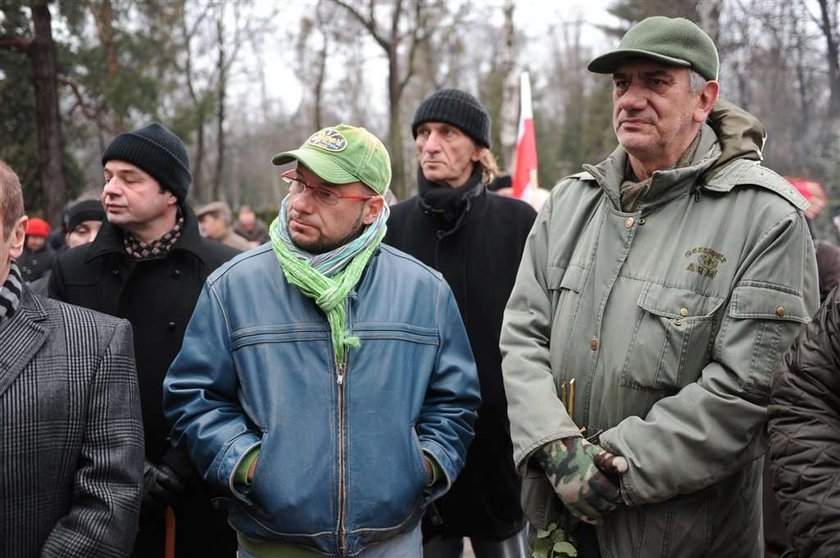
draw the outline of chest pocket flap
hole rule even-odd
[[[638,389],[673,392],[696,379],[709,354],[715,323],[715,315],[725,300],[720,297],[703,295],[692,290],[649,282],[641,292],[637,303],[639,309],[622,372],[621,384]]]
[[[701,295],[691,290],[667,286],[656,283],[649,283],[640,295],[638,305],[646,311],[658,316],[676,319],[683,319],[700,318],[712,316],[720,307],[725,300],[720,297]]]
[[[763,283],[744,281],[734,289],[729,314],[732,318],[780,320],[806,323],[810,322],[810,315],[801,294],[780,286]]]

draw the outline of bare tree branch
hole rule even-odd
[[[390,42],[379,33],[376,24],[374,17],[374,12],[373,1],[371,0],[370,7],[370,14],[369,19],[365,18],[355,7],[342,0],[331,0],[338,5],[343,7],[358,21],[362,24],[371,35],[372,37],[387,53],[390,48]]]

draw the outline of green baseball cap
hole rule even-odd
[[[717,80],[719,68],[719,59],[716,47],[711,38],[694,23],[684,18],[672,18],[661,16],[648,17],[635,25],[625,34],[620,43],[618,49],[599,56],[590,61],[587,67],[591,72],[607,74],[613,73],[622,62],[634,58],[646,58],[668,65],[689,67],[708,80]]]
[[[281,165],[294,161],[302,163],[322,179],[333,184],[345,184],[360,181],[383,197],[388,191],[392,173],[388,151],[380,140],[364,128],[341,124],[322,129],[313,134],[300,148],[275,155],[272,160],[273,165]]]

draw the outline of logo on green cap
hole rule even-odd
[[[327,128],[318,131],[307,140],[307,144],[311,146],[323,149],[330,152],[342,152],[347,146],[347,139],[338,131],[331,128]]]

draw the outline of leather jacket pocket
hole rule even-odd
[[[654,283],[647,283],[643,288],[637,303],[637,313],[631,334],[631,339],[621,376],[621,385],[634,388],[670,392],[674,392],[697,379],[713,346],[715,325],[719,320],[718,312],[724,302],[723,298],[700,294],[691,290]]]

